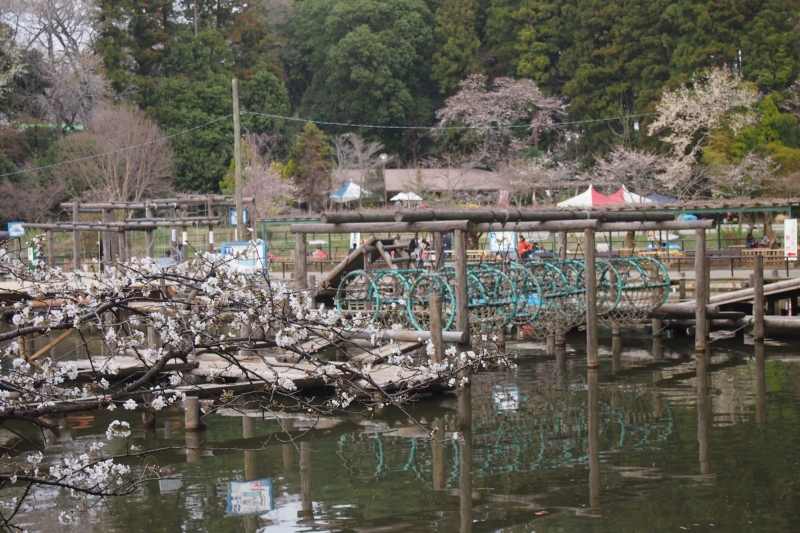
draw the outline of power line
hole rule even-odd
[[[473,126],[409,126],[358,124],[327,121],[321,121],[264,113],[243,111],[242,114],[247,114],[267,117],[275,119],[329,126],[337,126],[357,128],[378,129],[423,130],[429,131],[452,130],[486,130],[519,129],[537,127],[552,127],[585,124],[618,120],[656,115],[658,113],[646,113],[622,115],[613,117],[557,122],[530,123],[522,125]]]
[[[234,115],[231,114],[218,118],[197,126],[153,140],[122,148],[115,150],[93,155],[43,166],[20,170],[13,172],[4,174],[0,174],[0,178],[11,176],[48,169],[82,161],[89,160],[126,151],[156,143],[189,133],[196,130],[200,129],[215,123],[232,117]]]
[[[570,121],[532,123],[521,125],[475,126],[412,126],[359,124],[313,120],[266,113],[245,111],[240,113],[271,118],[279,120],[308,123],[327,126],[336,126],[358,128],[436,131],[449,130],[491,130],[518,129],[536,127],[553,127],[586,124],[650,116],[657,113],[647,113],[623,115],[611,117]],[[160,138],[115,150],[43,166],[19,170],[11,173],[0,174],[1,178],[39,171],[119,153],[166,140],[192,132],[206,127],[217,122],[231,118],[233,114],[229,114],[190,128]]]

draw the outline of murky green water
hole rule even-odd
[[[766,346],[765,358],[739,340],[716,342],[708,357],[695,362],[691,341],[665,338],[661,350],[647,337],[627,337],[617,358],[607,337],[600,372],[588,372],[580,344],[569,344],[567,352],[547,357],[542,347],[521,347],[518,373],[487,373],[474,377],[470,391],[427,399],[409,407],[426,427],[438,426],[455,439],[440,448],[400,412],[387,412],[373,418],[354,416],[322,420],[312,433],[300,434],[314,424],[301,416],[291,421],[295,443],[280,442],[281,426],[275,419],[243,418],[232,412],[212,416],[207,431],[194,438],[215,450],[186,452],[180,413],[159,413],[157,429],[143,431],[137,414],[76,415],[63,422],[65,433],[47,443],[46,452],[50,461],[64,453],[84,451],[94,436],[102,433],[112,419],[126,416],[136,430],[126,445],[168,448],[148,460],[175,468],[172,478],[148,484],[132,495],[93,509],[74,527],[55,526],[57,513],[74,501],[59,492],[43,493],[26,511],[23,522],[30,530],[119,532],[390,531],[482,532],[799,531],[800,521],[800,346]],[[273,495],[239,503],[256,505],[261,515],[235,516],[228,512],[228,489],[241,489],[243,480],[270,480]],[[234,448],[258,447],[267,439],[263,450],[243,452]]]

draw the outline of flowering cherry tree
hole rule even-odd
[[[38,263],[33,270],[5,251],[0,251],[0,272],[20,283],[19,301],[3,310],[12,316],[13,330],[0,334],[0,353],[5,362],[0,373],[0,423],[25,423],[46,431],[58,432],[57,417],[75,412],[123,409],[158,411],[173,405],[180,407],[188,395],[204,394],[206,411],[237,405],[245,396],[250,409],[255,404],[266,410],[301,409],[316,418],[343,410],[371,411],[377,407],[400,407],[422,390],[463,386],[472,370],[499,364],[512,366],[505,358],[486,349],[459,352],[451,346],[444,361],[434,361],[430,342],[421,358],[403,354],[383,329],[358,314],[350,316],[324,306],[317,306],[308,291],[295,290],[270,276],[269,270],[247,275],[231,259],[209,254],[164,270],[150,258],[134,259],[99,271],[67,272]],[[129,493],[143,483],[164,474],[157,466],[135,473],[118,459],[131,455],[146,456],[151,450],[128,451],[120,455],[105,455],[102,442],[93,442],[83,454],[44,466],[41,450],[23,456],[8,448],[0,464],[0,524],[12,530],[23,501],[45,487],[61,487],[79,498],[76,506],[61,513],[63,522],[72,521],[93,502]],[[78,346],[57,361],[26,349],[26,338],[68,331],[79,339]],[[346,361],[330,361],[311,354],[303,342],[313,337],[326,339],[347,354],[353,334],[368,338],[369,348]],[[126,439],[132,433],[129,423],[115,419],[107,428],[106,439]],[[186,369],[197,368],[201,358],[213,358],[214,364],[202,384]],[[322,398],[303,394],[303,386],[328,386],[332,394]],[[293,359],[301,370],[290,373],[275,357],[276,350]],[[378,368],[394,370],[397,379],[388,381],[374,377]],[[77,358],[77,350],[88,351],[89,360]],[[128,372],[132,361],[138,372]]]
[[[657,117],[648,127],[649,135],[665,134],[662,139],[671,149],[672,163],[665,173],[661,175],[662,182],[669,188],[681,187],[681,183],[693,179],[693,170],[704,145],[714,131],[727,126],[735,132],[757,119],[752,107],[759,99],[758,90],[726,67],[713,69],[703,76],[694,79],[690,87],[682,84],[678,89],[664,92],[656,108]]]

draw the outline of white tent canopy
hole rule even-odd
[[[610,196],[612,198],[617,198],[621,199],[626,204],[632,204],[651,203],[654,201],[642,196],[635,193],[630,192],[624,184],[620,189]]]
[[[595,190],[591,184],[587,190],[573,197],[558,203],[558,207],[592,207],[600,205],[605,205],[618,203],[622,203],[622,201],[604,195]]]
[[[370,194],[369,191],[364,190],[359,186],[351,181],[345,186],[331,194],[330,197],[335,203],[345,203],[362,198],[364,198]]]
[[[413,192],[401,192],[390,199],[390,201],[422,201],[423,199],[419,196]]]

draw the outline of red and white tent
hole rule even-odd
[[[631,204],[652,203],[653,201],[647,198],[637,194],[629,191],[626,186],[623,185],[619,190],[609,196],[609,198],[621,200],[619,203]]]
[[[620,198],[610,197],[598,192],[590,185],[586,191],[564,201],[558,203],[558,207],[592,207],[613,204],[620,204],[625,202]]]

